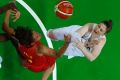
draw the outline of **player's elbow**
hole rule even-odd
[[[7,30],[8,24],[4,22],[3,21],[2,28],[6,33]]]
[[[96,56],[92,56],[90,59],[89,57],[89,61],[92,62],[96,59]]]
[[[93,58],[88,60],[90,60],[90,62],[92,62],[96,59]]]

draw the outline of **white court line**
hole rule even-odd
[[[45,27],[40,19],[36,14],[30,7],[31,6],[29,6],[22,0],[15,0],[18,2],[30,13],[38,24],[41,29],[42,30],[45,37],[47,41],[49,47],[52,48],[53,48],[53,46],[51,40],[47,37],[46,32],[47,34],[47,31]],[[56,76],[57,71],[56,67],[56,63],[55,62],[55,67],[53,73],[53,80],[57,80],[57,74]]]

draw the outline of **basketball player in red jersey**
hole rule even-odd
[[[20,16],[20,12],[16,9],[15,8],[13,12],[13,10],[8,10],[6,13],[6,14],[3,24],[3,28],[2,26],[3,30],[7,33],[1,34],[0,35],[0,41],[5,41],[9,39],[10,39],[16,48],[18,52],[20,55],[20,56],[23,66],[34,72],[40,72],[44,71],[42,78],[42,80],[47,80],[48,76],[49,77],[53,70],[55,62],[55,60],[61,56],[64,52],[68,46],[70,41],[70,37],[71,38],[68,34],[68,36],[64,36],[65,42],[63,46],[57,51],[56,51],[52,49],[47,47],[40,42],[39,41],[41,37],[38,33],[39,32],[36,32],[26,27],[18,27],[15,29],[13,29],[13,28],[9,26],[9,19],[11,14],[13,14],[16,21]]]

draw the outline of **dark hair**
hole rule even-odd
[[[105,20],[107,21],[102,21],[102,23],[106,25],[107,28],[106,33],[109,33],[112,29],[112,20],[107,20],[109,21]]]
[[[16,28],[15,31],[15,37],[19,40],[20,44],[28,46],[32,45],[31,44],[34,40],[32,34],[33,36],[33,33],[31,29],[27,27],[24,27],[20,26]]]

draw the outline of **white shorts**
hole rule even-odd
[[[70,34],[71,36],[71,41],[69,45],[64,54],[64,55],[68,56],[69,59],[76,56],[84,57],[84,56],[81,50],[79,49],[75,46],[74,47],[74,42],[73,42],[75,38],[76,40],[76,38],[80,40],[81,38],[81,36],[75,31],[77,30],[82,27],[79,25],[72,25],[68,27],[59,28],[55,29],[52,29],[54,37],[55,37],[55,40],[64,40],[64,35],[66,35]],[[49,34],[49,31],[48,32]]]
[[[82,26],[76,25],[72,25],[68,27],[59,28],[55,29],[52,29],[53,31],[54,36],[56,40],[64,40],[64,35],[66,35],[70,34],[70,35],[81,27]],[[49,31],[48,30],[48,32],[49,32]]]

